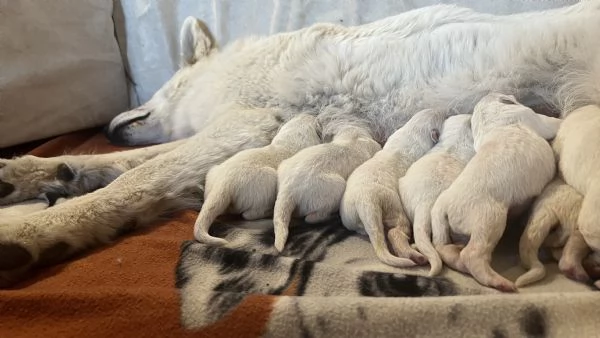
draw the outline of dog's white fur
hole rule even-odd
[[[192,137],[184,142],[117,154],[43,159],[32,157],[0,162],[1,204],[12,203],[39,196],[46,192],[59,190],[70,196],[83,194],[106,185],[101,189],[31,215],[0,221],[0,275],[14,277],[15,273],[32,267],[46,251],[62,243],[65,256],[113,238],[131,221],[147,220],[163,211],[188,207],[210,168],[243,150],[268,145],[283,121],[303,112],[316,114],[327,132],[348,124],[363,123],[381,144],[418,111],[427,108],[468,113],[479,99],[492,90],[512,94],[530,105],[541,103],[565,114],[586,104],[600,102],[600,45],[596,42],[600,27],[600,1],[590,0],[569,7],[541,12],[496,16],[449,5],[426,7],[357,27],[319,24],[301,30],[264,37],[244,38],[220,49],[198,19],[186,18],[181,35],[182,67],[145,105],[115,118],[108,132],[113,140],[127,144],[147,144]],[[58,166],[72,168],[73,174],[57,179]]]
[[[537,114],[530,109],[520,104],[512,96],[492,93],[483,98],[474,108],[472,119],[474,145],[476,153],[450,187],[440,194],[431,211],[433,243],[446,264],[453,268],[470,274],[481,284],[505,291],[515,291],[514,284],[495,272],[490,265],[492,253],[505,230],[509,209],[526,203],[539,194],[555,174],[555,159],[552,149],[546,140],[554,138],[561,120]],[[456,246],[451,245],[451,233],[470,236],[468,243],[459,253]]]
[[[333,140],[329,143],[322,144],[303,149],[290,158],[282,162],[278,170],[278,189],[273,218],[275,237],[275,248],[281,253],[287,240],[289,224],[293,213],[300,217],[304,217],[307,223],[317,223],[326,220],[339,210],[340,203],[346,188],[346,181],[348,177],[356,168],[374,155],[381,147],[364,128],[350,126],[342,129],[333,136]]]
[[[399,191],[406,214],[412,223],[416,247],[428,260],[431,267],[429,275],[431,276],[439,274],[443,266],[439,256],[431,241],[431,211],[434,204],[440,194],[449,187],[462,171],[468,162],[475,154],[471,124],[471,114],[461,114],[448,118],[444,123],[439,142],[424,156],[413,164],[407,171],[405,176],[399,179]]]
[[[410,246],[409,242],[410,234],[410,224],[404,213],[398,192],[397,181],[413,163],[431,149],[437,141],[446,114],[442,112],[433,112],[429,110],[423,110],[415,115],[401,128],[390,136],[382,150],[378,151],[373,157],[358,167],[348,178],[346,189],[340,207],[340,216],[345,227],[359,233],[368,235],[377,256],[382,262],[393,266],[406,267],[425,263],[424,257]],[[396,233],[395,237],[389,233],[390,244],[399,257],[395,257],[390,253],[386,240],[386,228],[392,228]]]
[[[577,221],[583,196],[558,177],[545,187],[534,203],[526,226],[520,240],[519,248],[521,263],[529,271],[519,276],[515,283],[517,287],[522,287],[543,279],[545,275],[545,267],[539,259],[538,252],[543,243],[548,245],[545,241],[552,230],[558,227],[562,228],[562,234],[557,242],[550,244],[554,248],[564,246],[567,238],[576,230]],[[579,259],[578,265],[569,263],[571,255],[568,247],[563,251],[559,266],[566,272],[573,271],[572,276],[578,276],[585,273]]]
[[[302,149],[321,143],[320,132],[314,115],[300,114],[284,124],[272,141],[270,145],[260,148],[246,150],[238,153],[221,164],[210,169],[206,177],[204,203],[196,221],[194,231],[195,237],[198,241],[218,245],[226,244],[226,240],[209,235],[208,230],[215,219],[229,209],[230,213],[241,214],[245,220],[254,220],[268,217],[272,215],[277,193],[277,168],[282,161],[289,158]]]

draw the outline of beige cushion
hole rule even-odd
[[[112,18],[113,2],[109,0],[56,0],[50,1],[28,0],[0,1],[0,148],[103,124],[128,107],[127,88],[121,57],[115,37]]]

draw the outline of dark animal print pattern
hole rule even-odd
[[[600,334],[596,328],[600,314],[600,293],[592,292],[589,287],[572,282],[556,274],[556,266],[549,266],[549,281],[512,295],[504,294],[481,286],[468,277],[447,269],[441,276],[432,278],[424,276],[428,268],[400,269],[389,267],[378,262],[367,239],[345,229],[338,219],[314,226],[295,221],[290,230],[289,240],[283,253],[279,256],[274,252],[272,221],[216,223],[211,229],[211,234],[228,239],[227,247],[215,247],[189,241],[182,244],[180,261],[177,268],[177,286],[180,290],[183,326],[196,329],[227,320],[234,326],[238,320],[252,320],[257,325],[263,325],[262,334],[269,337],[381,337],[446,336],[459,337],[540,337],[595,336]],[[513,280],[521,271],[514,255],[503,257],[495,268]],[[509,247],[499,250],[501,254],[515,250]]]

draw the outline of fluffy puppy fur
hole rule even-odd
[[[452,184],[475,153],[471,124],[471,114],[462,114],[450,117],[444,122],[441,136],[439,142],[424,156],[413,164],[399,181],[399,190],[402,202],[407,215],[413,225],[414,236],[417,249],[426,256],[431,266],[429,276],[440,274],[443,265],[440,257],[431,241],[431,210],[439,195]]]
[[[578,228],[586,243],[595,251],[600,251],[600,226],[598,225],[600,202],[600,107],[593,105],[580,108],[574,111],[567,116],[557,134],[553,147],[558,159],[559,169],[566,183],[573,187],[584,196],[578,220]]]
[[[444,262],[454,269],[471,274],[479,283],[504,291],[515,291],[514,284],[497,273],[490,266],[492,253],[505,229],[509,209],[523,205],[541,192],[555,174],[555,160],[552,149],[546,140],[554,138],[561,120],[537,114],[532,110],[518,103],[513,96],[492,93],[484,97],[475,107],[472,119],[475,155],[448,189],[441,193],[431,212],[433,241]],[[463,248],[451,244],[450,233],[470,236],[468,244]]]
[[[226,240],[209,235],[208,231],[211,225],[217,217],[227,211],[236,214],[241,214],[244,219],[249,220],[271,217],[277,194],[277,168],[282,161],[292,156],[301,149],[316,145],[321,142],[317,123],[314,115],[302,114],[292,118],[289,122],[285,123],[273,139],[270,145],[261,148],[251,149],[240,152],[221,164],[210,169],[206,177],[205,196],[205,201],[195,224],[194,234],[197,241],[218,245],[225,244]]]
[[[407,267],[426,263],[425,258],[415,250],[411,248],[409,243],[410,229],[410,224],[404,213],[398,192],[397,182],[399,177],[403,176],[410,165],[422,156],[435,145],[439,137],[439,131],[447,114],[427,109],[415,114],[404,126],[391,135],[382,149],[370,159],[358,167],[348,178],[347,187],[340,206],[340,213],[342,221],[345,227],[359,233],[368,235],[378,258],[383,262],[392,266]],[[389,234],[390,243],[399,257],[392,256],[387,246],[385,228],[392,228]]]
[[[542,244],[556,248],[565,245],[566,238],[570,238],[571,233],[576,229],[577,219],[581,206],[583,196],[561,179],[557,177],[544,189],[533,205],[530,217],[520,240],[519,250],[522,265],[529,270],[519,277],[515,283],[517,287],[522,287],[540,280],[545,277],[545,267],[538,258],[538,252]],[[570,244],[563,251],[559,266],[566,275],[576,279],[585,278],[586,274],[581,264],[581,260],[573,262],[574,252],[581,252],[575,249],[580,246],[576,244],[577,240],[574,238],[569,240]],[[551,244],[546,241],[551,231],[558,227],[562,228],[561,234],[567,236],[558,236],[558,240],[554,240]]]
[[[317,223],[328,219],[333,213],[337,212],[346,186],[346,180],[353,170],[373,156],[381,147],[366,129],[350,125],[341,129],[334,135],[333,140],[329,143],[313,146],[302,150],[292,157],[282,162],[278,170],[278,192],[274,210],[275,248],[281,252],[287,240],[289,223],[294,211],[298,217],[305,217],[305,221],[309,223]]]

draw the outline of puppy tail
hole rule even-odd
[[[222,185],[214,187],[206,197],[194,226],[194,236],[197,241],[208,244],[221,246],[228,243],[225,239],[220,238],[209,235],[209,228],[217,217],[226,211],[231,202],[231,192]]]
[[[431,208],[421,205],[416,208],[414,218],[414,223],[413,227],[415,243],[418,249],[428,260],[431,266],[429,276],[434,276],[439,274],[443,266],[441,258],[434,246],[431,240]]]
[[[273,219],[275,240],[274,246],[278,252],[282,252],[287,241],[289,230],[289,226],[293,212],[296,206],[294,199],[286,193],[279,193],[275,202]]]
[[[430,213],[431,219],[432,237],[432,241],[434,246],[435,247],[451,243],[450,234],[450,227],[448,219],[448,215],[446,211],[444,197],[443,192],[438,198],[434,204],[432,208]]]
[[[540,280],[545,277],[545,268],[539,259],[538,254],[539,249],[547,236],[558,219],[554,213],[542,205],[543,200],[538,200],[534,206],[529,220],[523,233],[520,239],[519,250],[522,266],[529,270],[518,277],[515,283],[516,287],[522,287]]]
[[[387,245],[384,227],[382,219],[383,210],[381,208],[377,208],[377,202],[371,200],[357,205],[357,211],[360,219],[367,233],[377,256],[382,262],[391,266],[402,267],[412,267],[416,265],[416,263],[410,259],[397,257],[391,253]]]

